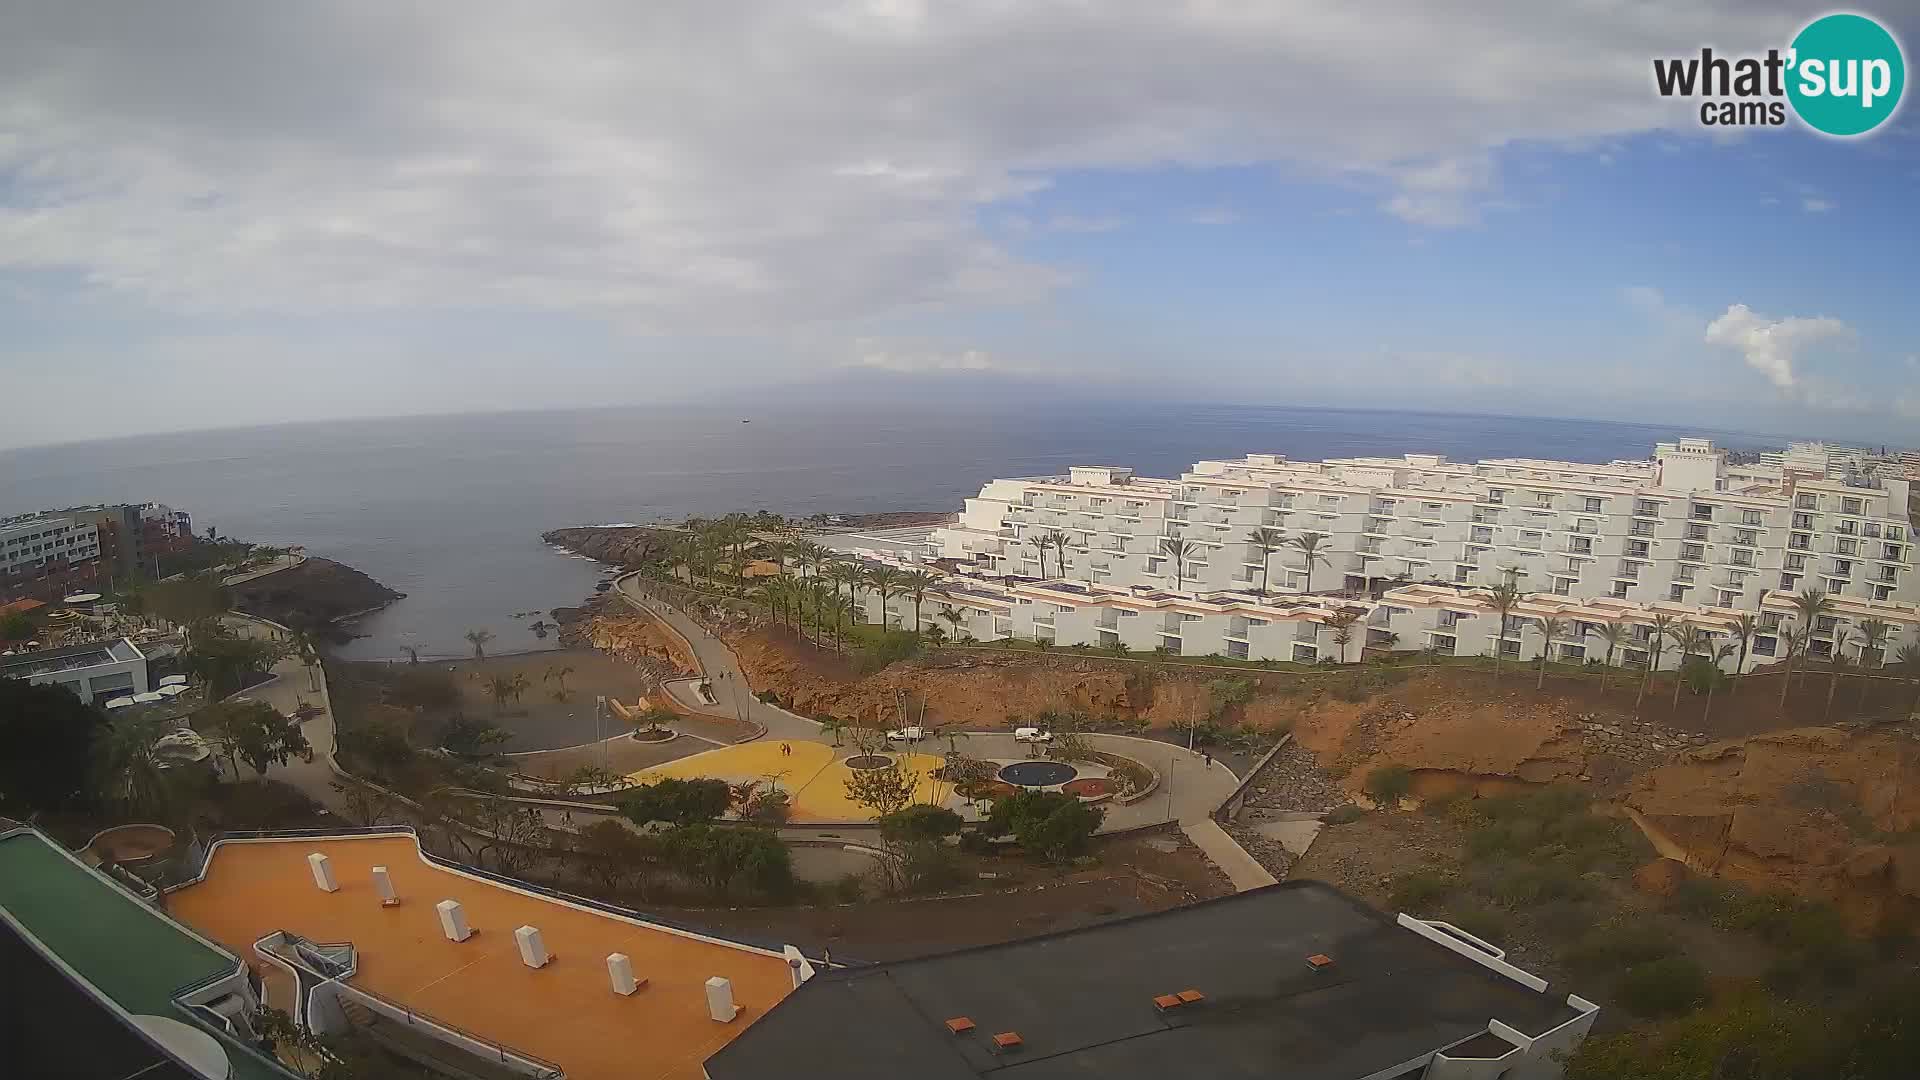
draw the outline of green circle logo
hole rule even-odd
[[[1849,137],[1868,133],[1891,117],[1898,107],[1904,87],[1904,58],[1897,40],[1875,20],[1857,14],[1843,13],[1824,16],[1805,26],[1793,40],[1788,61],[1788,97],[1797,115],[1808,125],[1827,135]]]

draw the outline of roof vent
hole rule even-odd
[[[1020,1048],[1023,1044],[1023,1039],[1017,1031],[1008,1031],[993,1035],[993,1040],[996,1050],[1003,1052],[1010,1051]]]
[[[974,1030],[976,1025],[970,1018],[963,1016],[947,1019],[945,1024],[950,1033],[957,1035],[965,1034]]]
[[[1307,962],[1311,968],[1317,971],[1324,970],[1335,964],[1333,958],[1323,953],[1309,956]]]
[[[1189,989],[1181,990],[1176,996],[1181,1003],[1187,1005],[1199,1004],[1205,1000],[1205,995],[1196,989]]]
[[[1179,1007],[1183,1003],[1177,995],[1171,994],[1164,994],[1154,997],[1153,1001],[1156,1008],[1163,1012]]]

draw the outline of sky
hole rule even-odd
[[[1644,420],[1920,445],[1920,312],[1911,257],[1920,239],[1920,113],[1908,106],[1870,137],[1836,141],[1797,126],[1716,131],[1653,90],[1653,58],[1780,48],[1826,6],[1768,0],[1408,0],[1094,3],[1083,0],[497,4],[34,3],[0,0],[0,399],[0,447],[144,432],[353,416],[686,401],[820,384],[919,380],[935,403],[948,388],[988,379],[1187,400],[1378,406]],[[1920,41],[1916,0],[1865,7],[1906,42]]]

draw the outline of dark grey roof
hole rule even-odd
[[[705,1063],[711,1080],[767,1080],[805,1072],[847,1080],[969,1080],[1002,1070],[1010,1080],[1206,1077],[1210,1080],[1284,1076],[1291,1080],[1353,1080],[1473,1037],[1494,1018],[1536,1034],[1576,1015],[1560,992],[1536,993],[1414,933],[1328,885],[1291,881],[1199,904],[1061,933],[894,963],[822,972]],[[1152,999],[1191,988],[1206,1001],[1161,1013]],[[1018,1031],[1023,1047],[996,1055],[990,1037]],[[972,1034],[953,1036],[944,1022],[964,1015],[977,1025]],[[1306,958],[1320,952],[1335,958],[1331,968],[1315,972]]]
[[[5,1061],[0,1073],[25,1077],[60,1077],[78,1080],[195,1080],[196,1074],[181,1065],[77,984],[36,949],[8,922],[0,919],[0,970],[4,970],[6,994],[0,995],[0,1047],[4,1047]]]

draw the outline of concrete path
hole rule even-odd
[[[1236,890],[1241,892],[1278,883],[1277,879],[1255,860],[1216,823],[1209,817],[1198,821],[1182,822],[1182,830],[1216,867],[1226,874]]]
[[[302,731],[314,753],[313,761],[291,758],[287,764],[270,767],[266,778],[283,782],[299,790],[320,805],[336,812],[344,808],[345,800],[333,787],[335,778],[327,762],[335,749],[335,728],[325,677],[318,664],[310,666],[296,656],[288,656],[273,667],[275,679],[239,693],[238,698],[264,702],[283,714],[291,715],[304,706],[313,706],[320,711],[302,724]],[[226,624],[243,637],[284,640],[284,634],[266,621],[231,613],[223,618]]]

